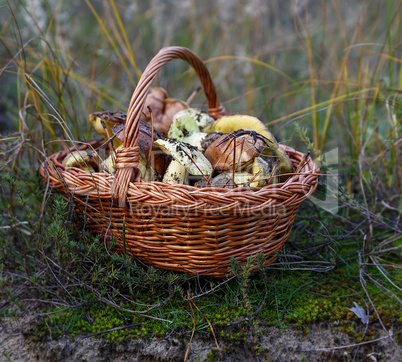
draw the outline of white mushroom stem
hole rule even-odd
[[[234,184],[239,187],[241,187],[245,185],[248,186],[249,180],[253,178],[253,175],[249,173],[245,172],[237,172],[233,174],[234,173],[224,173],[227,175],[232,179]]]
[[[178,161],[174,160],[172,160],[168,166],[165,172],[162,182],[170,184],[186,184],[187,180],[188,172],[185,166],[181,165]]]
[[[198,150],[203,151],[203,149],[201,145],[202,140],[207,136],[207,133],[199,132],[194,132],[190,134],[182,139],[182,142],[189,144],[198,148]]]
[[[203,154],[196,147],[171,139],[158,139],[153,143],[165,152],[173,157],[177,161],[186,168],[189,173],[193,175],[200,176],[206,176],[211,174],[213,170],[211,163],[207,160]]]

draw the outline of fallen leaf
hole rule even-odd
[[[355,302],[354,303],[355,307],[350,308],[349,310],[353,312],[357,317],[361,319],[361,322],[365,324],[369,324],[369,318],[364,309]]]

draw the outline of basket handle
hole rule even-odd
[[[112,195],[115,200],[118,200],[119,206],[123,207],[126,202],[126,198],[129,182],[141,180],[141,174],[137,168],[139,160],[138,136],[140,125],[140,121],[145,104],[145,100],[153,81],[161,68],[172,59],[181,59],[187,61],[194,69],[199,77],[207,99],[208,105],[208,112],[215,120],[225,114],[225,109],[220,103],[216,93],[216,89],[208,70],[200,58],[195,53],[184,47],[167,47],[160,50],[158,54],[153,58],[144,71],[134,92],[131,99],[127,114],[123,147],[117,150],[116,161],[116,172]]]

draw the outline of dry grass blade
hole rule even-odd
[[[337,350],[351,348],[369,344],[376,343],[383,340],[391,338],[392,337],[386,336],[384,337],[379,338],[369,341],[363,342],[347,345],[341,346],[327,347],[311,349],[301,350],[300,351],[306,352],[325,351]]]
[[[310,156],[310,152],[306,153],[298,166],[297,165],[296,173],[298,173],[302,170],[301,169],[305,167],[307,161]]]
[[[192,306],[192,302],[190,299],[190,294],[188,294],[188,302],[190,306],[192,312],[193,318],[193,329],[191,335],[190,340],[187,347],[184,358],[184,362],[188,361],[187,360],[191,345],[193,337],[195,332],[196,324],[196,319],[194,311]]]
[[[107,37],[114,50],[126,72],[127,75],[133,87],[134,86],[135,88],[136,83],[132,77],[131,73],[128,68],[126,63],[119,50],[116,44],[108,30],[104,25],[103,21],[102,20],[99,16],[96,10],[92,4],[89,0],[85,0],[86,3],[95,17],[96,19],[99,23],[103,31]]]
[[[25,143],[29,141],[25,138],[25,134],[22,132],[17,133],[13,133],[6,136],[0,136],[0,170],[2,170],[7,166],[11,166],[16,160],[20,154],[25,144]]]
[[[223,358],[223,356],[217,340],[213,327],[210,321],[209,320],[202,312],[194,302],[191,298],[190,300],[190,294],[189,296],[189,300],[201,314],[206,320],[210,328],[214,338],[220,357]]]

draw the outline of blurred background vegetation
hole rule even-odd
[[[281,141],[303,152],[310,149],[315,160],[323,163],[322,172],[330,172],[331,165],[325,165],[325,153],[335,149],[338,154],[337,170],[341,183],[340,190],[332,190],[332,196],[339,200],[340,209],[337,215],[317,211],[311,203],[301,209],[289,245],[297,241],[299,246],[291,251],[315,253],[319,249],[321,260],[344,261],[347,256],[356,261],[361,250],[366,258],[382,256],[383,266],[392,260],[395,273],[391,279],[400,282],[402,145],[401,139],[402,97],[402,1],[262,0],[152,0],[148,1],[54,0],[15,0],[0,2],[0,132],[0,154],[2,213],[0,223],[4,250],[11,250],[13,243],[43,227],[43,203],[48,199],[37,188],[41,183],[37,176],[38,167],[47,155],[62,149],[64,141],[91,139],[93,135],[87,120],[88,113],[100,110],[125,110],[141,74],[150,60],[162,47],[176,45],[190,48],[205,61],[215,82],[219,96],[228,113],[243,113],[259,117]],[[195,74],[183,61],[173,61],[162,70],[155,85],[163,86],[173,98],[185,99],[200,85]],[[204,98],[200,91],[192,105],[204,106]],[[10,240],[10,225],[16,226],[16,234]],[[380,263],[379,259],[363,259],[371,263]],[[401,290],[385,281],[390,290]],[[378,280],[384,277],[377,269]],[[319,182],[325,188],[325,177]]]
[[[28,102],[23,98],[26,84],[32,93],[38,92],[25,75],[29,76],[57,108],[76,137],[80,138],[88,130],[86,114],[95,110],[116,108],[125,109],[142,71],[153,56],[164,46],[177,45],[188,47],[206,61],[216,83],[221,99],[229,113],[249,113],[261,118],[288,144],[293,136],[296,123],[308,128],[317,149],[339,147],[349,156],[356,159],[363,143],[381,144],[373,147],[381,154],[382,149],[388,149],[397,130],[387,114],[386,98],[390,108],[398,103],[402,79],[400,72],[400,1],[321,1],[317,0],[261,1],[193,1],[56,1],[15,1],[3,3],[1,15],[2,58],[1,98],[2,127],[16,131],[19,126],[18,112]],[[195,75],[184,62],[176,61],[168,65],[161,75],[159,82],[174,97],[184,99],[198,86]],[[383,106],[370,110],[376,102],[381,102]],[[203,99],[201,94],[197,103],[202,105]]]

